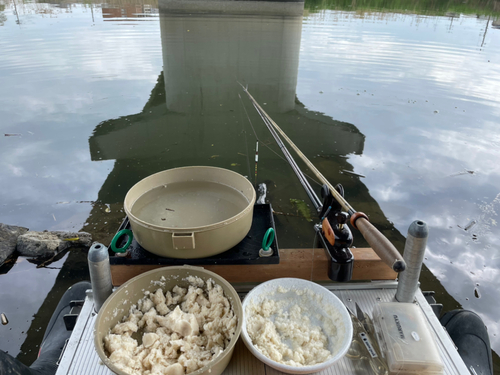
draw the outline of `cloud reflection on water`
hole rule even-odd
[[[310,109],[355,124],[366,137],[364,155],[348,157],[356,172],[366,176],[363,181],[388,218],[402,234],[406,234],[409,224],[417,218],[426,221],[430,228],[426,265],[463,307],[478,312],[489,326],[491,340],[496,352],[500,350],[496,317],[500,308],[500,302],[496,296],[500,283],[499,235],[496,220],[500,208],[496,197],[500,190],[500,150],[498,146],[498,119],[500,107],[500,65],[489,63],[499,57],[500,36],[497,30],[485,35],[485,48],[476,34],[488,21],[464,17],[450,27],[450,20],[444,17],[424,17],[400,15],[385,19],[385,23],[378,22],[379,14],[368,15],[357,23],[358,14],[346,12],[324,12],[319,15],[310,15],[305,23],[297,93],[300,100],[306,103]],[[467,231],[461,229],[473,220],[478,222]],[[480,292],[480,299],[474,296],[476,286]]]

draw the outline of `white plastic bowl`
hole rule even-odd
[[[308,374],[321,371],[329,367],[343,357],[346,353],[351,345],[353,330],[351,318],[344,304],[331,292],[325,288],[315,283],[305,280],[293,278],[282,278],[268,281],[259,285],[248,293],[243,302],[244,319],[241,333],[244,343],[252,354],[265,364],[275,369],[285,373],[294,374]],[[247,331],[246,321],[248,317],[247,310],[247,306],[251,303],[257,303],[261,301],[265,298],[276,300],[284,295],[281,293],[275,293],[280,286],[288,290],[311,290],[316,295],[322,296],[320,301],[309,294],[303,294],[297,297],[297,302],[320,314],[325,317],[329,317],[332,312],[336,315],[339,323],[336,324],[337,330],[337,337],[335,342],[329,338],[329,349],[333,352],[333,356],[325,362],[309,366],[294,366],[286,365],[276,362],[265,356],[259,351],[254,346]],[[318,322],[312,322],[318,324]]]

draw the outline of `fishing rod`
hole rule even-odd
[[[322,202],[313,189],[306,178],[285,146],[272,126],[272,125],[266,117],[262,117],[264,122],[273,136],[286,159],[299,179],[307,194],[314,206],[317,211],[321,209],[323,205]]]
[[[390,241],[371,224],[366,214],[357,211],[344,199],[343,188],[339,185],[333,187],[330,183],[288,137],[283,131],[262,108],[249,92],[242,84],[243,89],[250,99],[255,108],[275,139],[295,173],[304,187],[315,207],[319,209],[318,204],[319,200],[295,162],[279,137],[278,133],[283,137],[320,181],[323,183],[322,196],[325,200],[325,204],[319,204],[321,206],[322,230],[324,236],[329,241],[330,245],[335,246],[335,237],[330,233],[330,229],[339,229],[345,236],[345,228],[344,223],[348,216],[353,227],[359,230],[367,242],[382,260],[396,272],[401,272],[405,270],[406,265],[401,255]],[[331,208],[335,206],[333,200],[348,214],[336,212],[335,217],[337,223],[333,222],[333,228],[324,228],[325,225],[332,224],[330,220],[326,220]]]
[[[320,199],[315,192],[309,183],[291,155],[273,128],[272,125],[266,117],[260,116],[268,128],[280,148],[286,159],[296,174],[298,178],[306,192],[316,209],[317,211],[322,207],[322,203]],[[238,94],[239,97],[243,106],[243,108],[253,130],[256,138],[257,137],[255,163],[256,161],[255,170],[255,180],[257,176],[258,148],[258,144],[259,140],[251,122],[250,118],[243,103],[240,95]],[[254,106],[260,114],[259,110]]]
[[[328,266],[327,270],[329,278],[334,281],[350,281],[352,277],[354,261],[353,255],[349,248],[352,244],[353,240],[352,234],[349,228],[345,224],[347,218],[347,214],[341,212],[341,206],[336,202],[328,191],[328,187],[324,185],[321,191],[324,199],[324,205],[316,194],[277,133],[272,124],[269,116],[264,115],[257,106],[253,103],[254,107],[273,137],[298,178],[314,206],[321,219],[321,224],[313,225],[318,237],[324,248],[328,258]],[[343,188],[339,184],[340,188],[338,191],[343,195]]]

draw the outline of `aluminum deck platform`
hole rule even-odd
[[[56,375],[109,375],[113,374],[100,360],[94,348],[94,337],[93,332],[96,315],[93,311],[93,305],[92,292],[88,291],[86,299],[75,327],[60,361]],[[397,281],[382,281],[380,282],[333,284],[321,284],[338,296],[350,310],[355,311],[355,303],[358,303],[362,310],[372,316],[373,306],[379,302],[393,302],[397,286]],[[418,290],[415,298],[425,315],[433,331],[440,354],[445,367],[444,374],[448,375],[455,374],[471,375],[469,371],[459,355],[452,341],[438,320],[429,304],[420,290]],[[278,375],[282,373],[263,364],[248,351],[240,337],[230,362],[223,375]],[[316,374],[323,375],[374,374],[367,359],[352,358],[346,355],[339,361],[327,369]],[[254,285],[234,285],[242,299]]]

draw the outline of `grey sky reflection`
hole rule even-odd
[[[21,133],[21,137],[0,137],[0,221],[25,226],[35,230],[52,229],[80,229],[88,216],[89,205],[74,202],[95,200],[100,187],[114,165],[113,161],[91,162],[88,148],[88,140],[95,125],[103,120],[140,110],[149,94],[161,68],[161,46],[158,35],[151,37],[151,32],[158,33],[159,23],[142,23],[140,29],[132,26],[117,31],[116,25],[101,23],[93,26],[89,9],[76,3],[70,13],[57,13],[57,18],[32,17],[32,22],[23,22],[21,28],[11,18],[1,29],[0,49],[10,52],[0,55],[0,78],[5,89],[0,89],[0,101],[5,104],[0,107],[1,130],[6,133]],[[19,10],[21,18],[37,12],[42,4],[32,3]],[[128,36],[126,45],[121,43],[124,31]],[[57,202],[73,202],[63,206]]]

